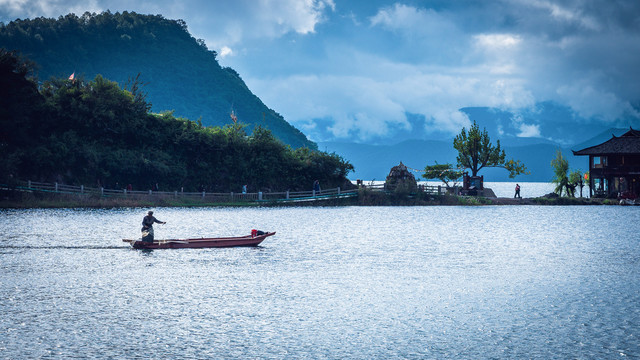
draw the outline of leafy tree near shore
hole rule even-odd
[[[573,183],[567,175],[569,169],[569,165],[568,161],[562,154],[561,150],[559,148],[556,153],[556,156],[551,162],[552,167],[554,172],[554,176],[551,182],[557,185],[556,186],[554,192],[561,196],[562,196],[563,190],[567,196],[574,197],[575,195],[575,183]],[[575,180],[575,176],[573,172],[571,177]],[[576,175],[579,177],[580,175]]]
[[[584,185],[583,180],[582,182],[583,177],[583,173],[579,170],[574,170],[570,172],[569,177],[569,183],[571,184],[573,191],[575,197],[575,189],[580,186],[580,195],[582,198],[582,188]]]
[[[506,155],[500,144],[499,139],[496,143],[496,146],[493,146],[486,129],[481,132],[475,120],[468,133],[464,127],[454,139],[454,147],[458,152],[457,161],[458,167],[470,169],[473,176],[477,176],[478,172],[485,167],[496,167],[503,168],[509,171],[509,177],[513,178],[517,175],[526,173],[526,167],[518,160],[506,160]]]
[[[0,78],[4,85],[1,89],[16,89],[16,94],[0,98],[2,129],[0,144],[3,154],[0,164],[1,176],[70,184],[114,188],[131,183],[135,189],[149,189],[157,182],[162,190],[175,190],[240,191],[242,185],[247,184],[251,190],[309,190],[315,179],[319,179],[326,187],[345,186],[349,184],[346,176],[354,167],[339,156],[305,148],[293,149],[276,138],[269,130],[257,126],[250,136],[245,131],[246,124],[236,123],[220,127],[205,127],[199,122],[175,117],[172,112],[154,114],[147,112],[150,108],[135,81],[129,90],[120,88],[118,84],[98,75],[92,81],[55,79],[45,82],[38,88],[34,79],[28,79],[28,64],[12,53],[0,51]]]
[[[42,116],[44,109],[44,97],[39,93],[37,85],[33,79],[34,68],[35,64],[13,52],[0,48],[0,155],[0,175],[9,176],[27,154],[28,146],[31,142],[30,129],[36,128],[38,124],[36,120]]]
[[[463,171],[459,169],[454,169],[452,164],[437,164],[433,165],[428,165],[425,167],[425,171],[422,175],[422,177],[428,180],[433,179],[438,179],[443,182],[446,186],[448,188],[452,186],[456,186],[457,182],[463,175]],[[453,181],[453,185],[449,184]]]

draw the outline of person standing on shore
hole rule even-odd
[[[519,184],[516,184],[515,191],[514,199],[515,198],[521,198],[520,193],[520,188]]]
[[[149,211],[147,216],[144,217],[142,223],[142,242],[153,242],[154,238],[153,223],[167,224],[164,222],[160,221],[153,216],[153,211]]]

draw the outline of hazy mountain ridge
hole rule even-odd
[[[587,119],[580,116],[567,106],[548,101],[538,103],[528,109],[510,110],[486,107],[466,107],[459,109],[471,122],[475,121],[482,128],[486,128],[493,140],[500,140],[503,146],[518,146],[538,144],[555,144],[565,147],[580,143],[610,128],[640,128],[640,119],[630,116],[613,121],[607,122],[595,119]],[[350,137],[336,138],[332,131],[333,122],[321,119],[315,122],[315,127],[307,132],[311,138],[316,139],[320,142],[340,142],[371,143],[381,145],[393,145],[409,139],[430,140],[440,140],[454,137],[450,131],[436,127],[420,114],[406,113],[407,124],[388,124],[389,128],[385,134],[378,137],[367,139],[357,138],[355,134]]]
[[[316,144],[306,138],[304,134],[284,120],[282,116],[268,107],[250,91],[238,73],[232,69],[221,67],[216,58],[216,53],[207,49],[203,40],[193,38],[188,32],[186,23],[181,20],[168,20],[159,15],[142,15],[131,12],[115,13],[105,12],[100,14],[85,14],[79,17],[72,14],[56,19],[38,18],[30,20],[16,20],[0,27],[0,47],[21,51],[23,55],[36,62],[39,68],[39,78],[45,80],[52,76],[65,78],[74,73],[78,77],[93,78],[98,73],[123,85],[140,72],[153,111],[158,112],[174,109],[176,116],[202,121],[203,125],[223,125],[231,123],[230,112],[234,111],[240,121],[253,127],[259,125],[268,128],[282,141],[295,147],[304,147],[316,148]]]

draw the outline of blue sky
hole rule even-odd
[[[514,112],[512,122],[521,137],[550,136],[540,133],[540,127],[518,116],[520,112],[532,113],[540,102],[551,101],[567,106],[583,121],[619,125],[621,119],[640,119],[640,0],[421,0],[390,1],[292,0],[177,1],[61,0],[0,0],[0,21],[7,22],[17,18],[54,17],[72,12],[133,11],[185,20],[193,37],[204,39],[209,48],[218,52],[221,65],[236,69],[253,92],[288,121],[316,140],[352,140],[366,142],[386,137],[398,130],[415,130],[454,134],[472,121],[460,108],[479,106],[493,107]],[[411,121],[413,116],[423,120],[418,123]]]

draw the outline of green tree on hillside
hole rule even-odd
[[[195,119],[201,118],[204,125],[221,127],[228,123],[230,108],[234,107],[241,121],[249,125],[246,130],[248,135],[259,125],[272,131],[277,138],[293,147],[308,147],[316,150],[318,146],[285,120],[280,114],[269,108],[253,93],[235,70],[221,67],[216,58],[216,52],[208,50],[203,40],[194,38],[188,31],[187,24],[182,20],[169,20],[160,15],[145,15],[127,11],[114,13],[107,11],[98,14],[86,12],[80,16],[73,14],[52,18],[19,19],[0,26],[0,48],[15,49],[27,54],[40,65],[39,72],[41,80],[53,77],[66,79],[71,73],[84,74],[89,80],[100,74],[105,78],[124,84],[133,76],[139,73],[139,79],[149,83],[145,90],[148,94],[149,104],[157,114],[172,109],[177,116]],[[135,89],[127,86],[131,93],[137,95]]]
[[[73,81],[57,78],[44,82],[38,90],[36,79],[28,78],[29,67],[13,53],[0,52],[0,75],[1,91],[12,89],[0,98],[2,129],[0,136],[0,169],[3,177],[12,174],[16,179],[54,182],[73,185],[102,186],[111,189],[131,183],[135,190],[146,190],[156,183],[163,189],[193,191],[200,190],[224,192],[240,190],[243,183],[255,190],[309,190],[314,179],[319,179],[327,187],[350,186],[346,176],[354,167],[339,156],[305,148],[293,149],[276,138],[270,130],[258,127],[249,135],[245,130],[247,126],[239,122],[221,127],[204,127],[201,122],[175,117],[172,112],[152,115],[144,98],[134,86],[122,90],[117,83],[98,75],[88,82],[81,77]]]
[[[495,167],[504,168],[509,171],[509,177],[513,178],[517,175],[526,173],[526,167],[518,160],[505,160],[506,156],[504,151],[500,145],[499,139],[494,147],[485,128],[481,133],[475,120],[468,133],[464,127],[454,140],[454,148],[458,151],[457,162],[458,166],[462,168],[467,168],[471,170],[473,176],[477,176],[478,172],[485,167]]]
[[[24,156],[32,140],[32,129],[36,128],[42,124],[38,121],[43,117],[44,107],[44,99],[39,92],[33,77],[35,64],[24,58],[14,51],[10,51],[0,48],[0,155],[0,180],[4,181],[7,177],[17,176],[21,160]]]

